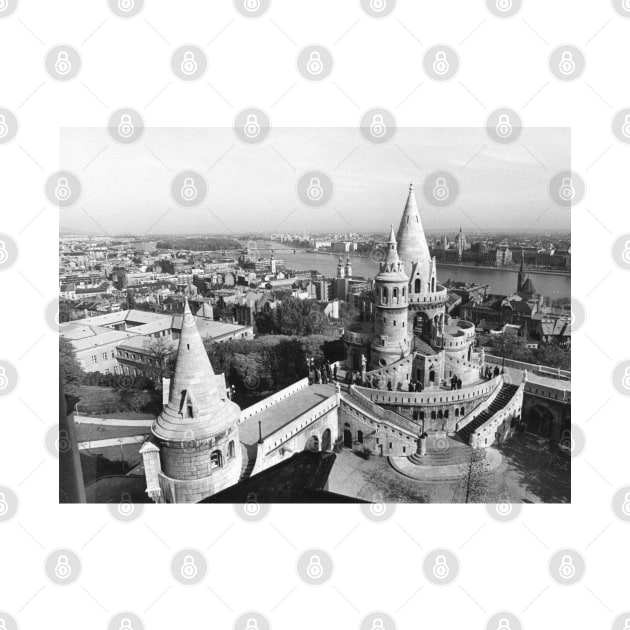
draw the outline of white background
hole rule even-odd
[[[612,366],[629,356],[627,275],[612,263],[611,242],[627,229],[627,182],[630,148],[618,143],[609,130],[613,114],[630,103],[627,61],[630,57],[630,21],[617,16],[609,2],[527,1],[514,19],[497,20],[480,0],[399,2],[395,12],[381,21],[367,17],[356,0],[273,1],[270,11],[258,20],[244,20],[229,1],[148,1],[139,17],[124,21],[111,14],[105,1],[22,1],[15,15],[0,21],[0,104],[18,113],[20,133],[10,145],[0,146],[1,231],[15,236],[21,249],[18,264],[0,275],[3,306],[0,312],[1,356],[19,366],[20,384],[12,396],[0,400],[0,482],[16,490],[21,504],[16,518],[0,526],[0,607],[17,617],[21,628],[101,628],[118,610],[136,610],[148,628],[228,628],[244,610],[257,609],[269,616],[274,628],[357,627],[364,614],[378,608],[395,616],[399,628],[481,628],[495,610],[513,610],[529,629],[609,627],[615,616],[630,606],[628,599],[629,530],[609,508],[613,491],[630,481],[628,466],[628,403],[611,386]],[[260,525],[240,522],[231,506],[148,506],[139,520],[126,526],[113,520],[104,506],[58,506],[57,460],[44,449],[44,432],[57,422],[57,335],[44,324],[44,308],[57,294],[58,210],[46,202],[42,183],[58,166],[58,128],[65,126],[103,126],[112,110],[124,105],[141,110],[148,126],[230,126],[237,111],[249,105],[266,109],[274,126],[354,126],[364,110],[377,105],[393,110],[400,126],[482,126],[492,108],[513,106],[530,126],[572,126],[573,168],[587,181],[587,197],[573,209],[573,295],[585,305],[588,321],[573,339],[573,420],[586,434],[586,449],[572,461],[572,505],[526,506],[517,521],[504,525],[491,521],[484,506],[401,505],[384,525],[365,521],[357,506],[275,506]],[[184,587],[172,582],[168,561],[180,547],[208,548],[209,572],[204,586]],[[323,547],[334,555],[335,573],[329,584],[314,589],[299,582],[295,572],[296,556],[306,547]],[[204,80],[188,85],[171,75],[170,53],[182,43],[208,44],[209,69]],[[301,47],[314,41],[328,46],[336,57],[333,75],[321,84],[307,83],[296,73],[295,58]],[[455,46],[463,62],[457,78],[436,84],[422,74],[422,53],[429,45],[442,42]],[[456,582],[442,589],[426,583],[420,566],[424,553],[443,545],[458,554],[462,568]],[[48,48],[63,41],[79,48],[84,62],[81,74],[69,84],[56,83],[47,76],[42,61]],[[73,547],[82,557],[83,573],[75,585],[60,588],[47,580],[42,567],[47,553],[58,547]],[[586,556],[587,574],[577,586],[561,587],[550,579],[546,565],[551,554],[560,547],[574,547]],[[553,47],[568,41],[582,48],[588,60],[585,74],[573,83],[560,83],[550,73],[546,61]]]

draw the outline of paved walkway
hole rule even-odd
[[[84,442],[79,442],[78,445],[79,450],[85,450],[103,448],[131,444],[138,444],[143,443],[146,439],[146,435],[142,435],[138,436],[133,436],[90,441]]]
[[[84,416],[79,416],[75,415],[74,418],[75,424],[88,424],[106,426],[144,427],[150,427],[153,423],[153,419],[140,420],[136,419],[117,419],[103,418]]]

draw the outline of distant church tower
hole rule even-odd
[[[398,254],[396,237],[393,226],[391,227],[385,260],[380,263],[380,269],[378,274],[375,278],[375,306],[374,329],[371,358],[374,368],[392,364],[410,353],[410,338],[408,332],[408,284],[409,278],[405,272],[403,263]]]
[[[457,254],[459,263],[463,260],[463,253],[466,247],[466,238],[462,231],[461,224],[460,227],[459,232],[456,238]]]
[[[346,258],[345,269],[345,275],[348,279],[352,277],[352,269],[350,257],[348,254]]]
[[[170,386],[168,402],[152,425],[150,440],[141,447],[148,494],[157,503],[191,503],[196,502],[238,482],[241,472],[242,457],[238,432],[240,408],[228,399],[223,379],[215,375],[187,300],[186,301],[174,373]]]
[[[521,252],[521,261],[518,274],[516,293],[520,292],[526,279],[524,263],[524,249]]]
[[[277,270],[275,257],[274,256],[274,249],[271,249],[270,262],[270,273],[274,275],[275,275]]]
[[[337,270],[337,278],[344,278],[345,273],[344,271],[344,267],[342,257],[340,254],[338,261]]]

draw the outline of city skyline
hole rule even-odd
[[[524,129],[518,143],[507,145],[489,144],[485,129],[399,129],[392,141],[384,145],[367,145],[355,128],[273,129],[265,142],[254,147],[239,142],[232,129],[147,129],[142,142],[129,146],[110,145],[104,128],[61,129],[61,166],[79,175],[83,194],[75,205],[60,211],[60,233],[157,236],[167,234],[236,234],[280,232],[384,232],[400,213],[410,181],[415,183],[424,224],[428,233],[462,229],[470,233],[498,231],[570,232],[570,212],[554,203],[549,194],[549,183],[554,174],[570,168],[570,132],[568,128]],[[171,181],[180,172],[189,169],[204,174],[209,193],[197,207],[180,207],[170,194]],[[335,185],[331,200],[321,207],[310,208],[298,197],[297,182],[310,169],[325,172]],[[453,204],[441,207],[428,202],[421,192],[424,180],[439,169],[454,174],[460,191]]]

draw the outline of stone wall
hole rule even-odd
[[[490,446],[496,442],[501,442],[510,437],[515,433],[520,422],[523,402],[524,384],[521,385],[508,404],[504,408],[499,411],[480,427],[475,430],[470,437],[470,445],[474,448],[484,448]]]
[[[284,399],[289,397],[296,392],[308,386],[308,378],[304,378],[287,387],[242,411],[239,419],[239,423],[274,405]]]
[[[339,409],[339,433],[340,441],[348,448],[367,455],[386,456],[390,455],[397,456],[408,456],[416,452],[417,444],[417,435],[402,428],[398,429],[370,415],[366,411],[357,409],[342,398]]]

